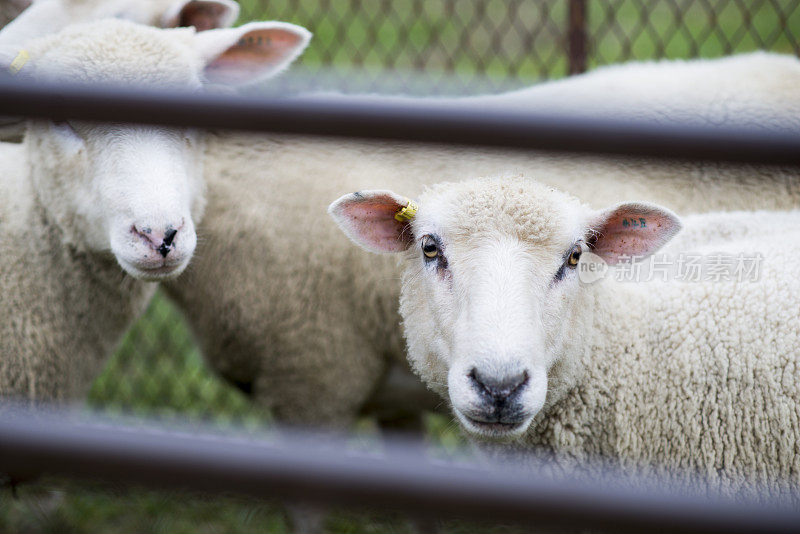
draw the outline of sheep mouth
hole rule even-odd
[[[522,418],[505,421],[501,420],[486,420],[478,419],[456,411],[457,416],[464,424],[467,430],[474,434],[492,438],[502,438],[519,436],[526,430],[530,422],[530,418]]]
[[[499,432],[504,432],[513,431],[521,427],[523,423],[487,422],[479,421],[474,419],[470,419],[470,423],[478,427],[492,431]]]
[[[172,274],[176,270],[182,266],[178,264],[173,265],[164,265],[157,267],[149,268],[151,267],[139,267],[138,269],[146,274],[155,276]]]
[[[474,419],[467,416],[467,418],[472,425],[482,428],[497,431],[512,431],[522,426],[524,422],[504,422],[500,421],[490,422]]]
[[[173,278],[182,273],[188,263],[184,261],[175,263],[164,263],[155,266],[149,265],[139,265],[118,257],[118,261],[123,270],[135,278],[146,281],[158,281]]]

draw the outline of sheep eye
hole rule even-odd
[[[578,264],[582,253],[582,249],[580,244],[576,244],[571,251],[567,261],[568,267],[575,268]]]
[[[436,241],[430,236],[425,236],[422,240],[421,244],[423,253],[426,258],[431,259],[436,258],[439,254],[439,247]]]

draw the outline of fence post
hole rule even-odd
[[[569,0],[568,15],[568,61],[569,75],[579,74],[586,71],[587,47],[586,8],[586,0]]]

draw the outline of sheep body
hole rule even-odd
[[[770,167],[737,166],[712,163],[671,163],[538,153],[508,152],[279,136],[223,134],[210,137],[205,163],[209,200],[197,258],[182,279],[162,285],[185,312],[200,339],[207,361],[222,375],[252,394],[258,403],[273,410],[278,418],[294,422],[346,424],[381,392],[391,369],[405,369],[399,317],[395,308],[399,290],[391,283],[400,273],[394,261],[351,250],[345,239],[321,220],[328,203],[342,193],[376,186],[402,190],[412,196],[433,180],[455,180],[475,174],[491,175],[500,170],[524,174],[569,191],[594,204],[612,203],[625,198],[643,198],[685,211],[749,208],[787,209],[800,204],[800,183],[795,170]],[[420,390],[416,398],[425,407],[437,405]],[[411,401],[391,408],[402,411],[415,408]],[[232,260],[219,261],[226,253]]]
[[[25,164],[27,145],[2,143],[0,147],[0,158],[3,162],[0,183],[0,271],[3,289],[0,293],[0,394],[19,398],[52,401],[76,400],[86,395],[88,386],[133,320],[143,312],[156,287],[155,283],[135,280],[121,270],[112,256],[94,254],[66,240],[63,231],[51,221],[46,207],[42,205],[31,185]]]
[[[177,276],[190,261],[196,242],[194,223],[201,218],[206,199],[201,167],[204,138],[192,130],[148,126],[29,120],[23,144],[0,144],[0,283],[0,395],[40,400],[79,399],[129,325],[142,311],[156,287],[154,281]],[[22,68],[34,79],[48,83],[66,80],[72,83],[123,84],[147,89],[166,87],[197,92],[218,60],[225,62],[227,76],[216,73],[216,82],[235,85],[272,74],[295,58],[310,39],[305,29],[282,23],[252,23],[239,28],[196,33],[194,29],[163,30],[111,19],[71,27],[26,44],[32,60]],[[252,44],[246,66],[229,56],[229,52],[242,53],[242,39]],[[278,49],[261,44],[272,37],[281,44]]]
[[[476,99],[477,103],[502,107],[519,107],[539,103],[547,111],[601,118],[626,118],[651,121],[662,124],[739,125],[755,128],[797,128],[800,124],[800,98],[793,89],[800,80],[800,61],[794,56],[760,51],[714,59],[637,62],[602,67],[580,76],[580,84],[564,79],[488,98]]]
[[[167,292],[187,314],[211,366],[285,421],[343,425],[366,408],[410,417],[410,413],[439,404],[420,387],[412,397],[407,387],[399,397],[407,400],[399,405],[387,388],[407,371],[395,304],[399,290],[389,282],[400,275],[393,261],[350,250],[341,235],[319,222],[329,201],[342,193],[368,187],[402,188],[409,196],[418,193],[425,184],[467,176],[522,173],[568,191],[593,204],[607,204],[626,198],[644,198],[683,212],[744,209],[789,209],[800,205],[800,180],[795,169],[688,162],[662,163],[642,160],[423,146],[412,144],[332,140],[302,137],[222,133],[210,139],[205,163],[210,202],[198,257],[182,280],[163,284]],[[711,73],[721,72],[720,84],[705,83],[702,115],[698,104],[677,119],[706,117],[706,123],[787,126],[796,124],[800,100],[796,91],[785,90],[800,81],[800,62],[796,58],[757,53],[722,60],[625,65],[545,85],[515,94],[515,101],[550,109],[560,93],[570,93],[569,103],[583,112],[578,96],[616,103],[596,110],[633,117],[642,112],[653,121],[670,117],[701,81],[716,80]],[[641,68],[648,76],[636,76],[639,92],[618,99],[615,95]],[[646,81],[660,70],[676,80],[663,87]],[[730,94],[737,70],[747,92]],[[504,101],[502,95],[460,100],[487,103]],[[414,99],[414,103],[441,104],[440,100]],[[217,260],[231,253],[231,263]],[[377,103],[396,99],[375,97]],[[651,96],[659,103],[648,108]]]
[[[0,189],[0,279],[3,287],[0,299],[0,395],[28,399],[61,401],[79,398],[86,393],[91,380],[135,317],[142,313],[157,284],[127,276],[110,252],[104,227],[94,229],[93,208],[81,202],[116,204],[125,210],[125,198],[99,200],[84,183],[103,173],[98,155],[88,156],[92,148],[44,121],[31,121],[23,144],[0,143]],[[158,75],[134,57],[142,42],[160,47],[159,58],[175,79],[194,66],[185,47],[192,37],[188,34],[171,39],[134,25],[110,22],[107,26],[81,27],[29,43],[35,61],[24,67],[44,79],[60,76],[73,60],[82,68],[70,73],[73,77],[108,80],[130,68],[132,59],[137,71]],[[196,217],[202,210],[202,196],[191,198]],[[103,149],[120,156],[111,143]]]
[[[795,297],[800,289],[796,241],[800,212],[739,212],[730,214],[710,214],[684,218],[686,233],[664,250],[674,258],[681,252],[733,257],[741,253],[762,256],[758,282],[717,281],[629,284],[608,280],[596,299],[594,333],[574,381],[578,385],[541,414],[521,444],[525,447],[544,448],[567,462],[609,458],[675,478],[699,474],[703,485],[725,493],[747,492],[752,485],[774,497],[800,489],[800,390],[799,313]]]

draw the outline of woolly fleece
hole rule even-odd
[[[800,353],[800,314],[795,297],[800,289],[800,264],[797,260],[797,229],[800,225],[800,211],[712,213],[685,218],[685,231],[663,250],[667,254],[689,253],[763,254],[758,281],[622,282],[611,276],[596,284],[581,285],[569,314],[560,318],[568,324],[570,344],[565,357],[549,367],[547,402],[527,432],[514,446],[548,451],[564,462],[609,459],[674,477],[699,473],[710,482],[706,490],[734,494],[745,490],[744,481],[756,483],[775,497],[800,486],[800,369],[797,364]],[[451,247],[466,255],[477,234],[538,236],[530,254],[548,255],[550,240],[562,241],[575,222],[565,219],[564,198],[530,181],[482,180],[434,186],[421,197],[414,230],[434,215]],[[419,247],[411,247],[405,255],[401,309],[411,362],[424,381],[447,398],[447,364],[436,357],[436,339],[450,335],[431,315],[430,293],[419,275]]]
[[[286,422],[344,425],[389,392],[386,377],[396,377],[406,367],[397,308],[399,270],[393,258],[372,255],[353,247],[326,216],[327,205],[341,195],[361,189],[390,189],[414,199],[426,184],[444,180],[456,181],[471,176],[521,173],[565,190],[598,207],[629,199],[654,201],[681,213],[729,209],[787,209],[800,205],[800,179],[796,170],[776,167],[733,166],[718,163],[660,162],[530,152],[526,153],[281,136],[221,133],[209,139],[205,163],[209,205],[198,231],[200,236],[196,258],[183,276],[163,285],[188,316],[211,366]],[[378,406],[380,410],[407,412],[438,405],[419,387],[412,393],[404,389],[405,403]]]
[[[122,271],[109,251],[89,249],[83,238],[85,228],[69,204],[70,180],[86,179],[85,161],[80,157],[71,162],[60,161],[48,148],[47,125],[32,121],[23,144],[0,143],[0,286],[0,395],[26,399],[63,401],[86,397],[91,381],[133,320],[143,311],[156,288],[155,284],[133,279]],[[65,61],[74,63],[74,77],[97,80],[98,72],[103,80],[117,81],[133,76],[143,84],[149,78],[160,81],[166,72],[173,82],[184,82],[197,72],[197,59],[189,62],[191,30],[171,30],[169,38],[158,30],[119,21],[109,21],[98,26],[74,27],[61,34],[36,41],[29,49],[37,63],[30,65],[44,75],[48,68],[63,67]],[[135,51],[142,45],[153,62],[143,62]],[[198,216],[202,209],[202,194],[193,210]],[[102,52],[97,45],[97,40],[103,43]]]

